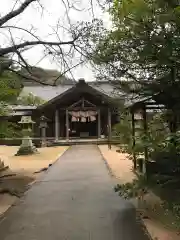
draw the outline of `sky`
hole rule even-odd
[[[57,40],[57,39],[54,33],[58,20],[60,25],[67,28],[69,27],[67,18],[65,17],[66,10],[63,1],[67,4],[68,0],[40,0],[41,6],[36,3],[31,4],[22,14],[11,21],[10,21],[5,25],[11,25],[27,29],[28,30],[33,29],[33,34],[40,36],[44,40]],[[103,19],[104,23],[108,26],[110,22],[108,14],[103,12],[97,3],[97,0],[93,0],[93,12],[90,4],[91,0],[69,0],[69,2],[75,3],[73,8],[70,9],[68,13],[71,23],[75,23],[78,21],[91,21],[93,17]],[[27,60],[30,65],[38,66],[43,68],[60,70],[60,64],[57,59],[53,59],[49,57],[44,57],[44,51],[42,47],[35,47],[25,52],[23,56]],[[31,40],[30,35],[20,30],[14,30],[4,29],[5,30],[0,29],[0,45],[7,46],[12,44],[12,35],[15,42],[19,43],[25,40]],[[87,81],[91,81],[94,80],[94,75],[90,65],[87,64],[86,66],[80,66],[72,71],[73,75],[75,79],[83,78]],[[1,7],[0,12],[1,16],[2,16],[13,9],[16,9],[23,0],[1,0]],[[63,39],[67,40],[67,36],[62,27],[58,29],[60,37],[61,35]],[[77,63],[77,59],[73,57],[72,61],[75,65]],[[69,74],[70,78],[72,76]]]

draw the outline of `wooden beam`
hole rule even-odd
[[[87,111],[90,110],[94,111],[92,110],[96,111],[97,109],[97,108],[101,110],[102,111],[106,111],[107,113],[107,106],[102,106],[104,107],[98,106],[96,107],[85,107],[83,108],[84,112],[86,109]],[[79,110],[79,111],[83,109],[80,107],[75,107],[73,108],[68,108],[69,111],[74,111],[72,110],[77,111]],[[60,113],[65,112],[66,112],[67,107],[66,109],[66,107],[63,107],[59,108]]]
[[[82,101],[82,108],[86,107],[85,106],[85,101],[83,96]]]
[[[80,104],[82,105],[78,107],[80,108],[84,108],[83,109],[87,107],[85,107],[85,103],[86,103],[90,105],[90,107],[94,107],[95,109],[96,105],[83,98],[79,100],[68,107],[68,109],[73,109],[79,104]]]
[[[67,109],[72,108],[81,103],[82,103],[82,99],[79,100],[68,107],[69,108]]]

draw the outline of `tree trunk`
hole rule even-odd
[[[168,120],[170,132],[172,133],[176,133],[178,129],[178,119],[177,112],[173,110],[172,109],[170,116],[169,120]]]

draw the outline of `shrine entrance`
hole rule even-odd
[[[88,101],[83,98],[82,99],[78,101],[72,105],[67,108],[66,113],[67,113],[66,120],[66,124],[68,127],[67,133],[70,138],[74,137],[79,138],[95,138],[100,137],[100,132],[101,132],[100,128],[101,124],[100,115],[100,110],[97,109],[96,105],[95,105]]]
[[[47,133],[48,138],[54,138],[54,142],[77,139],[83,140],[82,139],[90,140],[105,139],[110,138],[112,124],[116,124],[116,115],[113,115],[112,112],[115,105],[111,100],[111,98],[99,91],[93,88],[84,82],[80,80],[76,85],[56,97],[50,101],[44,104],[39,110],[41,110],[41,114],[45,115],[50,120],[48,124]]]
[[[97,138],[98,137],[97,128],[97,120],[93,122],[71,122],[70,127],[70,132],[69,136],[71,137],[86,138],[95,138],[93,137]]]

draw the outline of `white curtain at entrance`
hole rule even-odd
[[[96,111],[71,111],[73,112],[69,112],[69,113],[72,117],[71,121],[74,122],[80,122],[78,121],[84,122],[91,121],[93,121],[91,122],[96,121],[96,117],[97,113]]]
[[[71,121],[73,122],[77,122],[77,118],[73,116],[72,117]]]
[[[96,121],[96,116],[90,116],[90,120],[91,122]]]
[[[81,122],[86,122],[86,118],[85,117],[81,117]]]

